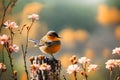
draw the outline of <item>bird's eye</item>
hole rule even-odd
[[[50,35],[48,36],[52,36],[54,35]]]

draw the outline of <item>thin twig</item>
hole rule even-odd
[[[10,63],[12,74],[13,79],[16,80],[14,73],[13,64],[11,54],[9,51],[8,47],[6,46],[5,45],[6,51],[7,51],[10,62]]]
[[[12,0],[10,0],[10,1],[6,7],[3,12],[3,14],[0,26],[0,33],[2,29],[2,28],[6,15],[6,13],[8,9],[12,2]]]
[[[28,46],[28,44],[29,32],[34,22],[33,20],[30,26],[31,27],[27,27],[27,32],[26,45],[24,50],[24,46],[22,45],[21,44],[23,55],[24,63],[25,71],[27,76],[27,80],[29,80],[28,70],[27,70],[26,57]],[[23,26],[23,28],[24,28],[24,27]]]
[[[85,80],[88,80],[88,77],[86,69],[87,63],[85,63],[83,69],[84,69],[84,73],[86,74],[84,74]]]
[[[22,34],[23,29],[24,29],[26,25],[25,23],[19,31],[20,31],[20,34]]]
[[[1,69],[0,71],[0,80],[1,80],[2,74],[3,73]]]
[[[13,39],[14,35],[14,31],[13,33],[12,29],[10,29],[10,36],[11,40],[10,44],[13,45],[13,41],[14,37]]]
[[[1,50],[2,56],[2,63],[4,63],[4,46],[2,46],[2,52]]]
[[[112,80],[112,70],[110,70],[110,80]]]
[[[26,55],[24,50],[24,46],[22,44],[21,46],[23,54],[24,63],[25,71],[27,76],[27,80],[29,80],[28,72],[27,68],[26,59]]]
[[[66,80],[67,80],[65,76],[66,75],[63,75],[63,79]]]
[[[74,74],[75,80],[77,80],[77,75],[76,77],[77,73],[75,71]]]

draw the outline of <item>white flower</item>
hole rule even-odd
[[[88,72],[94,71],[98,70],[98,65],[94,64],[90,64],[88,67]]]
[[[5,28],[13,29],[14,28],[18,28],[18,25],[14,22],[9,21],[11,20],[7,20],[4,24]]]
[[[39,15],[37,14],[31,14],[33,15],[28,15],[28,18],[34,20],[32,21],[36,20],[39,20]]]
[[[75,72],[79,72],[79,68],[80,69],[78,65],[76,64],[73,64],[69,65],[67,69],[67,73],[71,74],[71,73]]]
[[[78,59],[78,62],[82,64],[89,64],[91,60],[89,59],[86,58],[88,57],[80,57],[82,58]]]
[[[120,55],[120,47],[113,49],[112,54],[116,54]]]
[[[115,68],[117,64],[115,59],[111,59],[109,60],[104,64],[106,64],[106,68],[109,69]]]

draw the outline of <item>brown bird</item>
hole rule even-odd
[[[28,40],[34,42],[34,44],[38,47],[39,47],[40,50],[44,53],[49,54],[54,58],[53,54],[54,54],[59,51],[61,47],[61,43],[60,38],[56,32],[54,31],[50,31],[44,36],[43,37],[38,44],[35,40]]]

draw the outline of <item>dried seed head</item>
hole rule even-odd
[[[72,64],[73,62],[74,61],[72,57],[69,59]]]
[[[77,59],[76,55],[74,55],[72,56],[73,60],[77,60]]]
[[[34,58],[34,56],[31,56],[29,59],[32,65]]]
[[[45,56],[43,55],[39,55],[38,58],[39,60],[43,60]]]
[[[15,76],[17,75],[17,71],[15,69],[14,72],[13,72]]]
[[[77,64],[78,62],[79,61],[75,60],[74,59],[73,64]]]
[[[85,72],[83,71],[79,72],[82,74],[80,75],[85,75]]]

